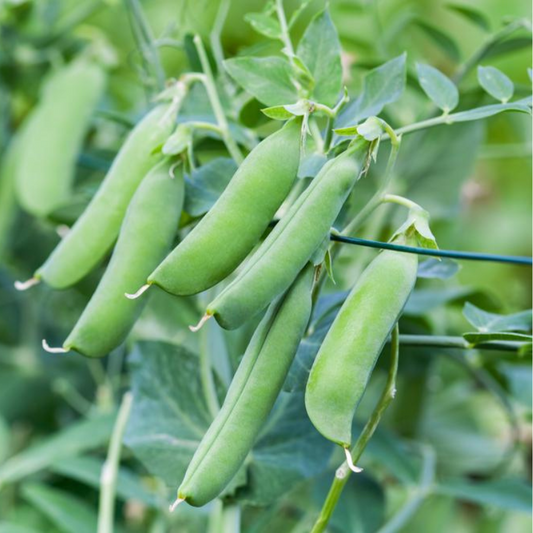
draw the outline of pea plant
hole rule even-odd
[[[485,223],[493,238],[462,215],[480,195],[473,177],[481,163],[505,169],[501,195],[530,162],[531,85],[512,79],[493,63],[531,47],[531,23],[518,17],[507,18],[494,30],[486,13],[459,3],[439,7],[449,17],[484,37],[468,54],[419,7],[396,5],[382,12],[377,2],[263,2],[258,10],[226,0],[205,7],[210,32],[201,31],[202,4],[161,2],[159,15],[172,22],[160,33],[153,28],[149,3],[88,1],[75,6],[24,0],[0,4],[2,118],[0,176],[0,532],[267,532],[525,531],[531,528],[531,438],[531,369],[530,250],[522,222],[490,209]],[[238,13],[250,37],[236,46],[230,35]],[[367,40],[359,19],[374,27],[380,38]],[[484,276],[495,290],[475,287]],[[516,184],[515,201],[523,203],[523,189]],[[501,299],[512,284],[515,296]]]

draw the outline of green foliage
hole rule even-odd
[[[405,219],[404,207],[382,203],[384,193],[404,196],[426,209],[413,213],[401,231],[417,236],[422,247],[458,250],[531,257],[531,237],[531,25],[523,3],[470,5],[462,2],[263,2],[261,12],[243,0],[212,2],[82,2],[21,0],[0,4],[0,533],[109,533],[104,518],[119,532],[238,533],[325,531],[335,533],[412,532],[516,533],[531,530],[530,444],[525,437],[531,432],[531,280],[528,266],[420,258],[416,286],[399,319],[400,347],[395,396],[370,440],[361,439],[393,372],[388,338],[355,414],[351,433],[362,454],[356,464],[365,470],[338,485],[345,455],[321,436],[309,420],[303,400],[309,373],[319,350],[344,301],[377,251],[323,239],[310,259],[319,268],[312,316],[276,404],[240,470],[216,501],[199,510],[182,503],[172,515],[167,511],[192,457],[218,410],[260,318],[251,318],[236,331],[224,331],[212,320],[195,336],[188,329],[229,281],[196,296],[176,298],[153,286],[148,304],[127,339],[104,359],[89,361],[74,353],[56,356],[42,351],[42,338],[57,347],[69,334],[109,265],[107,257],[91,274],[62,292],[40,285],[22,293],[13,288],[14,281],[28,279],[44,261],[93,198],[127,134],[152,106],[161,90],[170,100],[185,87],[177,123],[150,148],[152,157],[170,156],[185,170],[185,201],[175,241],[182,242],[226,190],[243,159],[287,119],[303,122],[298,180],[274,217],[280,220],[327,163],[363,137],[374,144],[363,173],[335,221],[333,232],[388,242]],[[81,55],[105,63],[110,82],[88,124],[76,162],[72,191],[57,209],[38,217],[27,212],[17,198],[14,179],[20,155],[17,140],[39,104],[40,90],[58,66],[70,64]],[[118,403],[128,389],[134,395],[122,447]],[[261,178],[275,184],[277,176],[267,172]],[[233,239],[238,242],[241,227],[235,223]],[[145,234],[141,243],[148,246],[154,236]],[[399,153],[390,138],[400,137]]]

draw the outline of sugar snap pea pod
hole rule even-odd
[[[93,269],[111,247],[116,239],[128,205],[140,182],[157,160],[158,156],[153,153],[156,148],[165,141],[170,134],[175,123],[176,103],[162,103],[157,106],[136,125],[122,146],[98,191],[83,213],[65,237],[61,240],[45,263],[36,271],[34,279],[42,280],[54,288],[66,288],[77,282]]]
[[[111,260],[94,294],[63,346],[64,351],[74,350],[89,357],[102,357],[122,343],[133,326],[147,299],[132,301],[125,298],[124,293],[131,290],[141,283],[166,254],[171,245],[177,229],[182,208],[184,195],[184,182],[181,168],[174,170],[174,178],[170,173],[172,166],[171,161],[165,160],[156,165],[143,180],[135,193],[127,210]]]
[[[227,329],[234,329],[262,310],[276,297],[288,288],[296,276],[323,241],[337,217],[349,193],[360,175],[368,150],[368,142],[360,140],[342,154],[327,163],[320,172],[272,231],[233,282],[226,287],[208,306],[205,317],[214,316],[220,325]]]
[[[89,58],[82,57],[55,72],[46,82],[39,102],[23,126],[24,134],[21,140],[21,156],[17,166],[16,179],[16,188],[18,200],[24,209],[37,216],[46,216],[68,199],[70,195],[77,157],[88,129],[93,112],[103,92],[106,77],[104,68]]]
[[[398,320],[416,281],[418,260],[416,255],[391,251],[382,251],[368,266],[344,303],[323,342],[312,367],[306,388],[305,401],[307,412],[316,429],[328,439],[346,448],[350,447],[352,422],[356,408],[364,392],[378,357],[391,331]]]
[[[277,398],[306,327],[311,313],[311,293],[314,271],[312,265],[308,264],[288,291],[273,302],[253,336],[231,384],[223,405],[201,442],[188,468],[183,481],[179,487],[177,503],[184,500],[194,506],[202,506],[219,495],[231,480],[243,463]]]
[[[263,140],[248,156],[239,168],[226,189],[213,207],[199,223],[148,278],[148,284],[156,284],[168,292],[178,295],[189,295],[201,292],[220,282],[236,269],[257,243],[277,210],[289,192],[296,177],[299,163],[300,120],[291,120],[280,130]]]

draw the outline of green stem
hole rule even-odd
[[[230,6],[230,0],[221,0],[218,9],[210,36],[210,43],[217,66],[218,72],[220,77],[223,78],[225,83],[228,81],[225,75],[225,71],[223,63],[224,61],[224,55],[221,43],[221,36]]]
[[[394,203],[401,206],[405,207],[408,209],[422,209],[419,205],[412,201],[404,197],[398,195],[390,194],[384,194],[381,199],[381,203]]]
[[[230,154],[237,164],[241,164],[244,159],[238,146],[231,135],[226,117],[218,95],[212,70],[203,44],[199,35],[195,35],[194,39],[194,43],[198,53],[204,74],[203,80],[208,96],[225,144]]]
[[[241,529],[241,510],[239,505],[235,503],[224,505],[222,513],[222,529],[219,531],[222,533],[239,533]]]
[[[490,37],[488,41],[477,50],[463,65],[452,78],[455,84],[459,84],[470,71],[482,60],[492,47],[519,29],[524,27],[524,20],[517,20],[512,22]]]
[[[288,25],[287,23],[283,6],[283,0],[276,0],[276,11],[278,19],[280,24],[281,30],[281,38],[284,45],[287,51],[291,57],[295,54],[294,50],[290,36]]]
[[[382,394],[375,408],[351,452],[352,460],[354,464],[356,464],[374,433],[385,411],[394,398],[399,356],[399,334],[397,323],[392,332],[391,347],[391,362],[388,376],[386,384]],[[319,516],[313,527],[311,533],[320,533],[324,532],[331,517],[335,509],[343,489],[352,473],[346,460],[336,471],[334,480],[332,484]]]
[[[130,413],[133,400],[132,394],[128,391],[123,397],[111,438],[106,460],[102,468],[100,480],[100,492],[98,518],[98,526],[97,533],[113,533],[114,512],[116,487],[123,436]]]
[[[474,349],[498,351],[505,351],[516,352],[524,343],[513,341],[494,341],[486,342],[475,345],[468,343],[463,337],[457,336],[416,335],[402,334],[400,337],[400,343],[402,346],[421,347],[435,347],[447,349],[454,349],[467,350]]]

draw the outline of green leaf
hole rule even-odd
[[[0,486],[17,481],[43,469],[48,467],[59,459],[75,456],[92,449],[104,445],[110,437],[114,422],[115,414],[100,414],[92,418],[74,423],[65,429],[21,452],[4,463],[0,468]]]
[[[478,80],[483,89],[492,96],[503,103],[506,103],[513,96],[514,90],[514,84],[506,75],[496,68],[491,66],[485,67],[480,65],[477,70]]]
[[[13,522],[8,522],[0,521],[0,533],[44,533],[44,532],[25,525],[18,524]]]
[[[463,309],[463,315],[471,325],[475,327],[481,332],[531,331],[533,317],[532,310],[528,310],[508,315],[502,315],[488,312],[483,310],[467,301]]]
[[[292,118],[295,116],[303,116],[309,113],[310,107],[309,101],[305,100],[300,100],[295,104],[284,105],[278,106],[274,106],[260,110],[267,116],[275,120],[287,120]]]
[[[331,107],[335,104],[342,87],[341,47],[337,31],[331,19],[328,11],[324,10],[315,17],[307,28],[297,48],[297,55],[307,67],[313,76],[314,82],[313,100]]]
[[[519,402],[523,407],[529,411],[531,411],[532,401],[533,400],[532,393],[533,376],[530,364],[521,364],[501,363],[498,367],[499,372],[503,375],[507,383],[507,387],[515,401]]]
[[[345,108],[337,122],[337,127],[341,128],[349,124],[355,124],[373,115],[377,115],[381,112],[385,105],[389,104],[399,99],[403,93],[405,87],[406,73],[406,55],[405,53],[370,71],[365,75],[362,92],[359,97]]]
[[[516,341],[531,342],[533,338],[531,335],[509,332],[471,332],[463,334],[463,338],[468,342],[473,345],[494,341]]]
[[[99,490],[101,473],[104,462],[100,459],[88,456],[78,457],[64,458],[51,465],[50,469],[54,472],[67,477],[73,479]],[[161,507],[161,503],[155,494],[148,491],[142,484],[137,476],[130,470],[123,467],[118,470],[116,493],[118,497],[124,500],[132,500],[143,503],[151,507]]]
[[[455,41],[447,34],[437,27],[420,19],[415,19],[414,22],[447,56],[455,62],[459,62],[461,58],[461,53]]]
[[[185,197],[184,210],[193,217],[197,217],[203,215],[213,206],[227,186],[237,169],[236,163],[231,158],[215,158],[192,172],[191,176],[186,178],[185,183]]]
[[[83,501],[62,490],[54,489],[42,484],[33,484],[28,483],[23,485],[22,490],[23,497],[44,514],[60,529],[65,533],[94,533],[97,529],[97,517],[92,507]]]
[[[285,59],[274,57],[259,58],[253,57],[239,57],[230,59],[224,62],[225,67],[232,78],[247,91],[264,104],[268,106],[282,105],[291,102],[296,102],[298,98],[296,90],[291,80],[292,73],[290,65]]]
[[[306,153],[300,161],[298,172],[298,178],[314,178],[327,161],[327,157],[322,153],[311,152],[313,153]]]
[[[263,13],[247,13],[244,18],[257,32],[271,39],[281,39],[281,28],[278,20],[267,14]]]
[[[464,479],[454,479],[442,480],[435,486],[435,491],[441,494],[452,496],[457,499],[486,506],[490,509],[499,508],[518,511],[522,512],[531,513],[531,508],[532,492],[530,483],[521,479],[509,478],[507,479],[498,479],[489,481],[477,482],[468,481]]]
[[[447,258],[443,258],[439,260],[435,258],[431,258],[420,263],[417,274],[418,278],[431,279],[450,279],[458,273],[461,267],[457,262]]]
[[[480,28],[486,31],[490,31],[490,22],[487,18],[484,13],[472,7],[461,4],[447,4],[446,7],[451,10],[459,14]]]
[[[365,122],[357,126],[357,133],[365,139],[365,140],[372,141],[379,139],[384,132],[381,122],[375,117],[369,117]]]
[[[420,84],[427,96],[442,110],[447,113],[454,109],[458,105],[459,99],[459,94],[457,88],[453,82],[436,68],[426,65],[417,63],[417,71]]]

